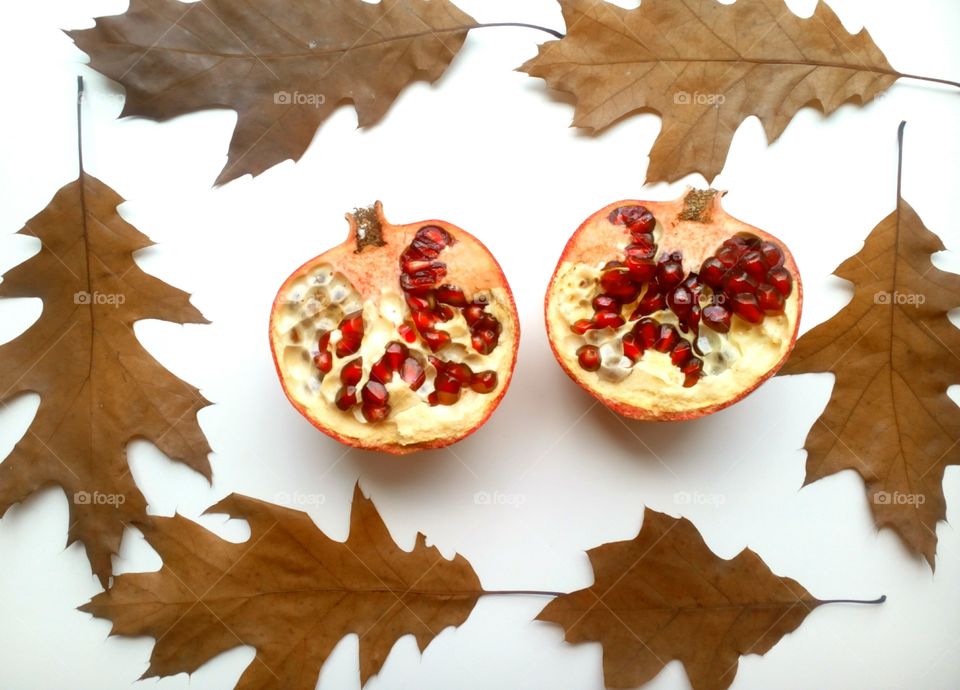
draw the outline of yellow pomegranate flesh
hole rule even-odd
[[[399,454],[453,444],[482,426],[505,394],[515,365],[520,327],[512,294],[498,263],[481,242],[457,226],[436,220],[404,225],[389,224],[378,201],[375,206],[346,215],[350,228],[346,241],[314,258],[295,271],[281,286],[271,312],[270,341],[277,372],[288,399],[313,425],[347,445]]]
[[[568,242],[550,282],[544,304],[549,341],[559,363],[574,381],[618,414],[641,420],[685,420],[709,414],[742,399],[781,367],[795,344],[802,304],[802,286],[795,261],[786,246],[772,235],[735,219],[723,210],[717,190],[690,190],[680,199],[668,202],[630,200],[610,204],[587,219]]]

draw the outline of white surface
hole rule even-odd
[[[122,104],[116,87],[81,64],[86,59],[58,29],[91,26],[91,17],[124,11],[124,0],[28,0],[7,6],[0,28],[0,78],[5,96],[0,118],[0,273],[27,258],[37,246],[13,234],[75,176],[74,81],[78,72],[87,78],[86,168],[126,198],[121,215],[160,244],[137,257],[143,268],[186,290],[213,325],[184,327],[158,322],[139,322],[136,334],[162,363],[217,403],[199,414],[213,448],[214,486],[141,441],[129,448],[133,472],[155,515],[196,515],[233,490],[269,500],[296,492],[323,494],[323,503],[304,507],[327,534],[345,539],[353,484],[359,478],[399,543],[409,549],[419,529],[448,556],[457,551],[471,560],[486,588],[579,589],[593,580],[584,550],[637,534],[644,506],[691,518],[715,552],[727,558],[749,545],[779,574],[794,577],[818,597],[890,597],[882,608],[835,605],[820,608],[764,657],[743,657],[733,688],[946,690],[960,686],[960,534],[941,523],[936,576],[889,531],[875,533],[859,476],[849,470],[803,489],[804,438],[831,394],[829,374],[775,379],[745,401],[710,418],[675,426],[621,422],[570,383],[549,353],[542,325],[542,292],[568,234],[593,210],[619,197],[673,198],[698,175],[671,186],[641,187],[647,154],[660,125],[653,114],[629,118],[594,139],[569,128],[573,108],[563,99],[546,95],[542,82],[513,71],[546,35],[515,28],[477,30],[438,85],[407,88],[379,127],[357,132],[354,111],[342,107],[321,129],[305,158],[212,191],[236,119],[232,112],[205,112],[164,123],[114,119]],[[380,198],[396,222],[442,217],[474,232],[497,255],[514,287],[524,330],[515,382],[486,428],[452,449],[400,460],[345,449],[315,430],[286,402],[273,372],[266,339],[267,311],[278,284],[300,263],[342,238],[344,211]],[[770,148],[753,117],[739,129],[717,186],[730,190],[725,205],[732,214],[781,236],[795,252],[806,284],[804,331],[829,317],[849,299],[849,289],[829,274],[894,206],[897,122],[908,119],[903,194],[951,250],[960,244],[955,197],[960,171],[960,94],[903,80],[867,108],[846,107],[828,119],[806,108]],[[0,689],[230,688],[254,656],[251,648],[234,649],[188,676],[135,682],[147,666],[152,640],[107,638],[110,625],[74,610],[99,590],[80,545],[64,550],[68,502],[60,489],[49,488],[0,519]],[[420,657],[410,636],[399,642],[370,688],[510,688],[590,690],[602,688],[600,645],[567,646],[558,627],[530,622],[547,600],[541,597],[484,597],[463,627],[443,631]],[[936,0],[833,0],[832,5],[851,32],[864,25],[899,70],[959,79],[960,5]],[[460,0],[459,5],[481,21],[527,21],[563,28],[559,8],[550,0]],[[320,673],[320,689],[358,688],[356,637],[345,638]],[[27,428],[38,401],[23,399],[0,413],[0,459]],[[0,301],[0,342],[16,337],[40,312],[36,300]],[[160,561],[136,531],[129,531],[115,565],[120,572],[158,569]],[[944,482],[950,519],[960,518],[960,472],[951,467]],[[683,668],[673,661],[648,688],[688,688]],[[246,526],[213,516],[201,522],[234,540],[247,538]],[[475,505],[476,491],[513,493],[521,505]],[[683,490],[717,498],[697,505],[678,505],[672,497]],[[809,16],[814,2],[791,0],[792,9]],[[960,262],[949,252],[935,261],[956,271]]]

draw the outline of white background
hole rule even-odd
[[[645,506],[692,519],[716,554],[727,558],[750,546],[778,573],[795,578],[819,598],[889,596],[881,607],[823,606],[764,657],[743,657],[734,688],[946,689],[960,686],[960,534],[941,522],[936,576],[891,533],[874,529],[860,477],[850,470],[803,488],[805,436],[830,397],[830,374],[775,379],[738,405],[695,423],[657,425],[622,422],[568,381],[550,354],[542,326],[542,293],[567,236],[591,211],[619,198],[672,199],[688,184],[705,186],[698,175],[672,185],[642,186],[648,154],[661,122],[651,114],[626,119],[595,138],[570,129],[571,102],[515,70],[547,35],[515,27],[477,30],[438,85],[405,89],[380,126],[358,132],[354,110],[343,106],[322,128],[304,158],[212,190],[235,123],[233,111],[208,111],[164,123],[117,119],[121,90],[84,66],[86,58],[59,29],[93,26],[91,17],[125,11],[124,0],[32,0],[7,6],[0,30],[0,273],[31,256],[37,244],[13,234],[75,176],[74,77],[87,77],[86,152],[88,170],[125,197],[121,215],[160,244],[136,257],[143,268],[188,291],[212,326],[140,322],[135,331],[150,353],[216,403],[199,414],[213,449],[214,485],[140,441],[129,447],[133,473],[154,514],[196,516],[222,496],[235,491],[270,500],[299,492],[324,495],[323,504],[301,507],[333,538],[345,539],[352,492],[358,478],[400,544],[410,549],[419,530],[447,556],[459,551],[474,565],[485,587],[573,591],[593,582],[585,549],[636,535]],[[484,429],[451,449],[400,459],[345,449],[310,426],[284,399],[272,368],[266,337],[269,305],[281,281],[301,262],[343,239],[343,212],[380,198],[394,222],[442,217],[477,234],[499,258],[515,290],[524,332],[514,384]],[[717,186],[730,191],[724,203],[732,214],[782,237],[795,252],[806,284],[803,331],[830,317],[850,299],[850,287],[829,274],[895,206],[896,124],[907,119],[903,194],[950,250],[960,246],[955,195],[960,173],[960,93],[904,80],[866,108],[845,106],[827,120],[812,108],[801,111],[777,143],[767,147],[759,122],[750,117],[738,130]],[[136,682],[147,666],[153,640],[108,638],[110,624],[74,610],[100,590],[79,544],[64,550],[69,501],[53,487],[10,510],[0,522],[0,689],[231,688],[253,656],[252,648],[236,648],[201,668],[195,675]],[[402,638],[369,688],[538,688],[590,690],[602,688],[600,644],[566,645],[559,627],[531,622],[547,598],[491,595],[482,599],[464,626],[443,631],[420,658],[411,637]],[[831,4],[851,32],[866,27],[897,70],[960,79],[960,5],[942,0],[833,0]],[[479,21],[528,21],[563,29],[561,13],[552,0],[458,0]],[[346,690],[359,687],[356,637],[344,638],[321,672],[319,688]],[[26,397],[0,412],[0,458],[5,457],[29,424],[39,401]],[[41,313],[36,299],[0,302],[0,343],[16,337]],[[114,563],[118,572],[156,570],[160,559],[132,529]],[[233,541],[248,538],[246,524],[211,515],[200,522]],[[944,482],[950,519],[960,518],[960,472],[951,467]],[[672,661],[648,688],[688,688],[682,666]],[[510,493],[521,505],[475,505],[476,491]],[[699,492],[716,500],[684,507],[673,500],[677,491]],[[947,251],[934,262],[958,271],[960,262]],[[813,0],[791,0],[790,7],[807,17]]]

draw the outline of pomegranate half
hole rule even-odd
[[[549,341],[559,364],[574,381],[618,414],[641,420],[685,420],[709,414],[739,401],[777,371],[786,360],[796,341],[802,304],[802,286],[795,261],[786,246],[770,234],[733,218],[720,207],[721,191],[689,189],[679,200],[664,202],[630,200],[613,203],[592,215],[578,228],[566,246],[549,285],[545,301],[545,314]]]
[[[350,230],[346,241],[302,265],[283,283],[274,302],[270,322],[270,343],[279,379],[290,402],[316,427],[347,445],[399,454],[449,445],[472,433],[486,421],[505,393],[515,366],[520,327],[512,293],[498,263],[480,241],[460,228],[438,219],[405,225],[389,224],[378,201],[375,206],[346,215]]]

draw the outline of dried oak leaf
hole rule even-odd
[[[646,509],[640,534],[632,540],[607,544],[587,552],[596,577],[593,586],[555,599],[536,618],[563,626],[568,643],[599,641],[603,647],[604,685],[613,688],[633,688],[652,680],[671,659],[682,661],[694,690],[720,690],[731,686],[741,654],[764,654],[784,636],[799,627],[807,614],[822,603],[792,579],[775,576],[757,554],[747,549],[728,561],[713,555],[691,522]]]
[[[532,76],[544,78],[549,86],[576,96],[575,126],[597,131],[638,109],[651,109],[662,117],[662,128],[651,151],[647,181],[672,181],[692,172],[701,172],[709,181],[721,171],[735,130],[747,116],[758,115],[770,142],[777,139],[800,108],[813,104],[828,115],[846,101],[867,102],[899,78],[865,29],[851,36],[831,9],[821,2],[808,20],[795,16],[781,0],[737,0],[733,5],[710,1],[643,0],[639,8],[628,10],[596,0],[560,0],[568,30],[566,38],[541,45],[538,55],[519,68]]]
[[[462,46],[472,19],[446,0],[382,0],[375,4],[359,0],[312,0],[306,3],[287,0],[208,0],[187,4],[172,0],[132,0],[126,14],[98,19],[95,28],[68,32],[80,49],[90,55],[92,67],[126,87],[126,101],[121,116],[141,116],[161,121],[202,109],[231,108],[239,114],[226,163],[215,184],[222,184],[248,173],[256,175],[287,159],[300,160],[319,126],[343,101],[353,101],[361,128],[378,122],[405,86],[418,79],[438,80]]]
[[[801,337],[781,374],[832,372],[835,382],[830,401],[807,437],[806,484],[850,468],[862,475],[867,496],[877,527],[893,527],[910,550],[921,555],[935,568],[937,522],[947,519],[942,483],[946,466],[960,464],[960,409],[947,395],[947,386],[960,380],[960,332],[948,320],[947,313],[960,304],[960,276],[939,270],[932,264],[931,255],[945,248],[937,237],[929,231],[912,207],[899,197],[896,209],[873,229],[860,252],[842,263],[834,274],[854,283],[854,298],[843,310]]]
[[[94,572],[105,587],[112,570],[111,556],[117,553],[125,523],[146,519],[145,504],[127,466],[126,445],[135,438],[148,439],[163,452],[210,478],[209,447],[196,419],[197,411],[208,404],[198,391],[166,370],[139,344],[132,327],[140,319],[157,319],[180,323],[208,323],[189,302],[189,295],[142,271],[133,261],[133,253],[153,243],[119,216],[116,208],[124,200],[100,181],[82,172],[78,179],[59,190],[45,210],[30,220],[18,233],[40,239],[40,252],[4,275],[0,288],[0,298],[40,298],[44,304],[41,317],[20,336],[0,347],[0,405],[31,391],[41,397],[39,408],[24,437],[0,465],[0,517],[14,504],[47,485],[62,486],[70,501],[69,543],[83,542]]]
[[[413,633],[421,650],[445,627],[463,624],[483,591],[476,575],[463,556],[447,562],[419,533],[413,552],[405,552],[395,544],[371,501],[363,497],[356,487],[348,541],[336,542],[319,531],[307,514],[235,494],[208,510],[249,521],[251,533],[248,543],[233,544],[181,517],[154,519],[142,528],[146,538],[165,562],[160,572],[119,575],[111,589],[95,598],[81,609],[113,622],[112,634],[154,637],[157,641],[145,677],[190,673],[221,652],[243,645],[256,647],[256,657],[237,683],[238,690],[313,690],[323,664],[340,639],[351,632],[359,636],[361,685],[380,669],[396,640]]]

